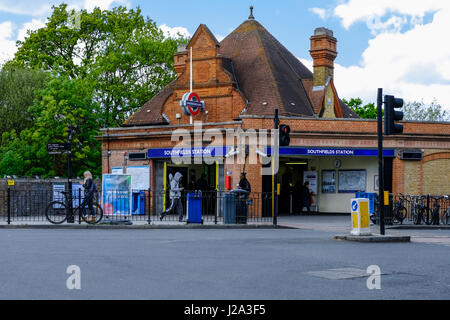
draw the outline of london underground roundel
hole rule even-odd
[[[197,93],[193,92],[189,92],[185,94],[184,94],[182,99],[180,102],[180,104],[182,108],[184,113],[189,116],[197,116],[200,112],[204,110],[204,102],[200,100],[199,96]]]

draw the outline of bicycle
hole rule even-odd
[[[73,198],[68,192],[61,192],[64,196],[64,202],[60,201],[54,201],[50,202],[47,206],[45,215],[48,221],[54,224],[62,224],[68,219],[69,215],[69,205]],[[84,221],[89,224],[97,224],[102,220],[103,216],[103,211],[100,205],[94,202],[93,205],[94,212],[90,212],[88,215],[88,211],[92,211],[88,208],[86,199],[84,199],[79,206],[73,208],[73,216],[76,216],[75,213],[78,212],[78,216]],[[81,209],[85,206],[85,210]]]
[[[441,218],[441,223],[445,225],[448,225],[450,221],[450,195],[445,195],[443,197],[448,205],[446,211],[445,209],[444,213]]]
[[[430,219],[430,212],[431,210],[428,203],[428,197],[426,196],[423,196],[419,197],[420,200],[416,207],[417,213],[414,219],[414,224],[419,225],[423,223],[427,224],[425,225],[429,225],[433,222]],[[427,205],[424,204],[424,199],[427,199]]]
[[[434,225],[439,225],[440,219],[440,205],[439,201],[443,198],[441,197],[432,197],[433,200],[434,198],[434,205],[433,210],[431,214],[431,224]]]
[[[393,222],[402,224],[407,215],[407,210],[403,203],[406,201],[408,201],[404,195],[402,194],[401,193],[398,201],[394,203],[393,214]]]

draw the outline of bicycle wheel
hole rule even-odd
[[[89,224],[97,224],[102,220],[103,216],[103,211],[101,207],[98,203],[93,203],[93,207],[94,211],[93,213],[89,208],[86,208],[84,214],[80,207],[79,209],[81,213],[82,220]]]
[[[401,225],[402,224],[404,219],[406,218],[407,214],[407,209],[404,207],[400,207],[399,209],[398,207],[397,213],[397,217],[396,217],[398,221],[399,221]]]
[[[414,224],[418,225],[422,224],[423,220],[423,209],[417,209],[413,217],[413,220]]]
[[[67,220],[67,214],[66,205],[62,202],[57,201],[53,201],[48,204],[46,209],[46,213],[45,214],[48,221],[54,224],[61,224]]]

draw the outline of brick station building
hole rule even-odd
[[[297,186],[307,178],[311,180],[311,187],[316,192],[314,209],[320,212],[348,212],[349,200],[359,191],[371,193],[377,191],[378,168],[377,163],[377,120],[362,120],[340,100],[333,78],[334,60],[337,55],[337,41],[330,30],[318,27],[310,38],[314,72],[309,70],[279,42],[252,16],[219,43],[206,25],[200,25],[186,48],[182,48],[173,56],[178,77],[151,100],[144,105],[119,128],[109,128],[102,131],[102,157],[103,173],[121,173],[134,174],[135,188],[161,190],[168,188],[165,176],[176,171],[183,172],[183,184],[188,188],[204,172],[212,189],[223,190],[238,183],[243,164],[230,163],[224,156],[218,164],[172,164],[169,151],[180,142],[171,140],[172,132],[182,128],[193,134],[194,127],[189,116],[183,112],[180,102],[185,94],[190,91],[190,53],[192,48],[193,89],[204,103],[204,111],[193,117],[192,121],[202,121],[202,130],[219,129],[225,135],[226,129],[273,129],[274,109],[279,109],[281,123],[291,127],[290,147],[280,147],[280,168],[277,181],[281,186],[280,213],[296,213]],[[432,123],[405,121],[403,135],[384,137],[386,177],[385,188],[395,193],[440,195],[450,193],[450,123]],[[272,177],[261,175],[262,163],[249,164],[250,156],[244,167],[253,192],[271,192]],[[204,148],[212,142],[202,141]]]

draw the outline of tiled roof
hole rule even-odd
[[[215,40],[220,47],[223,68],[232,75],[236,84],[236,88],[240,90],[249,102],[245,114],[252,115],[272,115],[277,107],[281,116],[297,116],[312,117],[319,114],[324,98],[324,91],[314,92],[312,83],[313,73],[306,67],[276,39],[256,20],[251,19],[246,21],[219,43]],[[173,92],[176,81],[175,80],[142,107],[124,123],[124,126],[134,126],[154,124],[166,124],[167,122],[162,116],[162,107]],[[359,118],[356,114],[339,99],[342,115],[346,118]],[[200,25],[204,28],[215,38],[206,26]]]
[[[166,87],[145,104],[124,123],[123,126],[141,126],[151,124],[167,124],[167,122],[162,116],[162,108],[167,99],[171,96],[173,92],[173,88],[176,81],[177,80],[173,81]]]
[[[247,20],[223,40],[220,44],[220,53],[232,60],[240,89],[249,101],[249,105],[246,114],[252,114],[265,115],[272,114],[277,107],[281,115],[313,116],[313,109],[301,79],[312,79],[312,73],[294,56],[282,45],[256,20]]]

